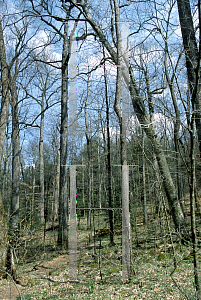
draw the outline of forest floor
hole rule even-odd
[[[18,274],[21,284],[17,284],[11,279],[7,279],[0,278],[0,299],[8,300],[9,299],[78,299],[131,299],[135,300],[148,299],[153,299],[157,300],[164,299],[184,299],[191,300],[196,299],[194,294],[193,275],[193,260],[190,245],[182,245],[177,237],[174,233],[171,240],[166,228],[165,221],[151,219],[146,226],[138,220],[135,225],[132,234],[132,264],[131,280],[123,282],[121,275],[121,227],[115,226],[115,245],[110,247],[109,240],[108,230],[100,229],[108,227],[108,223],[104,223],[105,218],[100,222],[96,223],[96,231],[99,226],[99,234],[91,230],[86,230],[86,219],[82,218],[79,225],[78,232],[78,280],[74,282],[69,281],[68,267],[69,263],[67,251],[57,248],[56,243],[57,235],[57,231],[48,231],[44,240],[43,230],[32,232],[24,229],[24,234],[20,239],[20,243],[16,258],[18,260],[17,269]]]

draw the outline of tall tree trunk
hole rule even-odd
[[[145,139],[144,134],[144,130],[142,130],[142,174],[143,180],[142,178],[143,184],[143,202],[144,218],[144,224],[147,224],[147,207],[146,190],[146,183],[145,166],[145,156],[144,141]]]
[[[35,167],[32,166],[32,194],[30,208],[30,219],[31,229],[33,229],[32,225],[33,227],[33,224],[34,211],[35,199],[35,170],[34,172]]]
[[[83,187],[85,187],[84,172],[84,168],[82,168],[82,204],[84,209],[85,207],[85,188]],[[83,154],[83,147],[82,150],[82,165],[84,165]],[[83,210],[83,214],[85,217],[85,210]]]
[[[12,194],[11,203],[10,218],[9,231],[12,236],[13,241],[14,241],[18,234],[18,229],[19,207],[19,199],[20,177],[20,150],[19,131],[19,127],[18,106],[18,99],[16,83],[16,76],[14,76],[10,81],[10,85],[12,104],[11,102],[12,112]]]
[[[153,155],[153,164],[156,178],[155,179],[155,185],[154,189],[155,195],[155,214],[158,215],[160,206],[160,180],[161,182],[160,175],[158,165],[158,163],[154,152]]]
[[[198,243],[196,229],[195,208],[195,181],[196,177],[195,172],[195,136],[194,127],[195,119],[195,115],[194,113],[192,114],[191,127],[190,135],[191,141],[191,151],[190,155],[191,163],[191,168],[190,189],[190,198],[191,218],[191,229],[192,239],[193,249],[194,269],[194,278],[196,294],[196,298],[197,300],[201,300],[201,291],[199,279],[199,271],[198,250]]]
[[[2,199],[7,199],[5,198],[9,197],[8,192],[8,177],[9,169],[7,169],[8,165],[9,158],[10,154],[10,150],[11,144],[9,144],[9,122],[7,125],[6,131],[6,135],[5,139],[6,143],[5,148],[6,148],[4,154],[5,152],[5,155],[3,161],[3,171],[1,175],[2,177]],[[9,210],[11,208],[7,206],[9,206],[9,202],[6,206],[6,202],[4,207],[5,211],[7,211],[9,215]]]
[[[127,160],[126,137],[126,124],[124,114],[124,112],[121,112],[121,82],[122,72],[122,43],[120,27],[120,16],[118,0],[114,0],[115,22],[117,45],[117,62],[116,60],[117,70],[116,87],[114,109],[118,118],[119,123],[120,127],[120,149],[121,149],[120,153],[121,157],[122,173],[122,276],[123,280],[130,280],[130,248],[129,237],[130,233],[129,230],[130,226],[129,213],[129,167],[127,164]]]
[[[88,229],[91,228],[91,209],[90,211],[91,205],[92,186],[92,162],[91,149],[92,145],[91,142],[91,138],[89,135],[89,128],[87,114],[87,106],[89,95],[89,79],[87,82],[87,95],[85,105],[85,123],[86,129],[85,134],[87,141],[87,145],[88,163],[88,202],[87,207],[88,205],[87,216],[87,227]]]
[[[102,181],[101,170],[100,153],[100,145],[99,130],[99,126],[98,129],[98,205],[101,209],[102,205],[101,194]],[[98,127],[99,125],[99,119],[98,121]]]
[[[167,57],[169,54],[168,49],[168,41],[167,43],[168,37],[168,29],[167,31],[165,43],[165,63],[164,61],[165,69],[165,74],[166,78],[170,91],[173,104],[176,116],[174,122],[174,139],[176,158],[176,167],[177,185],[177,189],[178,199],[180,203],[183,212],[184,214],[184,208],[182,198],[182,192],[181,173],[181,161],[179,153],[179,143],[178,145],[179,139],[179,133],[181,121],[180,116],[180,112],[178,107],[174,88],[173,83],[175,76],[175,71],[177,71],[173,69],[173,75],[171,79],[170,78],[168,71],[167,62]],[[171,63],[171,64],[174,69],[173,65],[172,60]],[[170,55],[169,57],[171,61]]]
[[[0,54],[1,72],[1,76],[2,98],[1,102],[0,123],[0,170],[1,168],[1,164],[3,156],[3,152],[5,136],[6,129],[8,118],[8,111],[10,100],[9,88],[8,73],[7,61],[6,60],[5,46],[4,42],[2,25],[0,19]],[[1,191],[0,194],[0,276],[5,275],[5,272],[4,272],[6,265],[8,246],[8,235],[7,237],[8,231],[6,221],[4,208],[2,199],[1,195]]]
[[[67,165],[68,161],[67,150],[68,125],[68,71],[69,51],[68,28],[68,21],[66,21],[64,25],[64,36],[62,58],[62,85],[61,108],[61,118],[60,141],[60,176],[59,199],[59,220],[58,241],[58,245],[64,245],[68,248],[68,204],[67,181]],[[70,12],[69,11],[66,18],[68,20]]]
[[[149,118],[148,116],[142,99],[140,95],[139,90],[136,84],[132,69],[130,69],[130,73],[131,79],[132,84],[130,85],[131,97],[133,105],[139,121],[141,125],[142,125],[147,136],[150,140],[152,144],[154,152],[154,160],[156,157],[158,168],[155,169],[157,170],[159,169],[161,174],[163,178],[163,184],[165,192],[167,197],[170,210],[175,226],[176,230],[180,231],[185,239],[189,239],[189,233],[185,222],[183,213],[177,194],[177,190],[173,182],[167,162],[166,158],[162,149],[158,138],[155,132],[154,119],[154,109],[149,79],[146,69],[142,67],[144,72],[146,83],[148,97],[149,113]],[[177,121],[179,120],[179,115],[178,115],[176,99],[175,100],[173,96],[173,103],[175,106],[176,111]],[[129,65],[127,61],[127,66]],[[172,87],[172,85],[169,86]]]
[[[194,94],[197,78],[196,73],[200,73],[200,69],[198,70],[199,63],[198,62],[200,54],[198,50],[193,23],[192,13],[191,15],[190,1],[188,0],[177,0],[177,3],[181,28],[182,35],[184,48],[185,52],[186,64],[188,80],[190,90],[192,97],[192,101],[195,106],[196,115],[195,118],[196,127],[198,138],[200,153],[201,157],[201,82],[198,83],[197,95],[193,98],[193,92]],[[198,6],[200,6],[200,1],[198,1]],[[199,19],[199,28],[201,25]],[[198,42],[201,43],[201,41]],[[200,20],[200,15],[199,18]]]
[[[53,220],[56,221],[58,220],[58,207],[59,191],[59,186],[60,170],[60,145],[57,150],[57,154],[56,169],[55,183],[54,198],[54,203],[53,216]]]
[[[1,76],[2,96],[1,104],[0,123],[0,163],[2,162],[5,137],[6,128],[8,119],[8,111],[10,100],[9,88],[8,71],[8,67],[6,59],[5,47],[4,42],[2,25],[0,19],[0,54],[1,72]]]
[[[40,131],[39,152],[39,173],[40,191],[39,210],[39,215],[41,224],[44,224],[44,200],[45,196],[44,181],[44,104],[46,89],[46,84],[45,86],[42,95],[42,100],[40,104],[41,106],[41,112]]]
[[[8,234],[7,236],[8,230],[5,215],[5,213],[2,199],[1,195],[1,191],[0,194],[0,276],[3,276],[4,278],[5,274],[7,261],[8,241]]]
[[[126,70],[122,69],[122,73],[125,81],[130,90],[131,99],[134,110],[139,122],[144,129],[147,136],[150,140],[152,144],[158,163],[159,169],[163,178],[163,183],[172,216],[175,226],[176,230],[183,232],[183,236],[186,238],[189,238],[189,234],[186,225],[181,207],[177,197],[177,191],[174,184],[166,159],[158,138],[154,129],[150,125],[150,120],[147,113],[146,108],[135,79],[133,70],[131,65],[128,60],[123,56],[124,61]],[[82,10],[87,21],[88,21],[98,37],[109,53],[112,60],[118,67],[119,54],[115,52],[114,47],[109,42],[100,27],[96,24],[91,15],[87,5],[85,5],[83,0],[82,0],[78,7]],[[130,80],[128,80],[127,75],[127,70],[129,70]]]
[[[8,66],[6,60],[5,46],[4,43],[2,26],[0,20],[0,51],[1,73],[2,94],[2,98],[0,120],[0,166],[2,161],[4,141],[5,137],[5,132],[8,119],[8,107],[10,100],[10,95],[9,90],[11,91],[12,99],[12,155],[13,153],[12,162],[12,193],[9,226],[10,243],[8,243],[8,239],[7,235],[8,233],[2,199],[0,195],[0,227],[1,237],[0,249],[1,253],[0,266],[0,272],[5,277],[5,271],[10,273],[12,277],[16,280],[16,273],[14,261],[13,256],[13,248],[17,234],[18,227],[19,205],[19,192],[20,170],[20,161],[19,157],[20,153],[19,136],[18,104],[18,100],[16,83],[16,79],[18,72],[18,61],[16,58],[15,73],[12,79],[12,77],[8,70]],[[9,80],[9,75],[10,77],[10,83]]]
[[[107,165],[108,189],[109,207],[112,208],[112,184],[111,180],[112,176],[111,163],[110,141],[110,130],[109,109],[108,93],[107,82],[107,77],[105,63],[104,66],[104,72],[105,90],[106,109],[106,113],[107,131]],[[114,245],[114,229],[113,222],[114,224],[113,217],[113,211],[111,210],[109,210],[109,214],[110,232],[110,244],[113,245]],[[103,47],[103,53],[105,59],[105,54],[104,49]]]

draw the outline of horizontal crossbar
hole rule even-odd
[[[85,167],[87,165],[76,164],[78,165],[62,165],[60,166],[67,167],[74,166],[79,167],[80,166]]]
[[[122,166],[120,167],[125,166],[134,166],[138,167],[138,165],[111,165],[114,166]]]
[[[111,208],[113,207],[105,208],[98,208],[100,207],[93,208],[89,208],[79,207],[75,209],[80,210],[122,210],[122,208],[115,208],[117,207]]]

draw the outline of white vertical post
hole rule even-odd
[[[122,165],[122,280],[130,280],[130,231],[129,233],[130,227],[129,204],[129,165]],[[129,22],[122,22],[122,53],[123,57],[122,64],[122,71],[124,68],[124,72],[127,76],[127,80],[129,83],[129,72],[128,67],[124,61],[129,59]],[[123,129],[123,133],[126,135],[128,120],[129,122],[129,90],[128,86],[122,77],[122,112],[125,121],[122,125],[126,127]]]
[[[69,279],[75,281],[73,280],[77,280],[77,244],[76,211],[76,165],[70,165],[70,219],[69,242]],[[71,137],[71,141],[75,144],[74,146],[76,150],[76,139],[75,138],[77,134],[77,96],[76,85],[77,63],[76,40],[75,28],[73,28],[71,32],[71,41],[70,39],[71,47],[71,57],[69,62],[70,68],[69,75],[70,73],[70,84],[69,107],[69,132],[68,132]]]
[[[129,166],[127,165],[122,165],[122,279],[125,280],[129,280],[130,278],[130,243],[129,234],[130,226],[129,205]]]
[[[71,165],[70,168],[70,225],[69,244],[69,279],[72,280],[77,280],[77,237],[76,218],[76,165]]]

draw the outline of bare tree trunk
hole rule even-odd
[[[5,215],[5,213],[2,199],[1,195],[1,191],[0,193],[0,276],[5,276],[6,266],[7,260],[8,242],[8,234],[7,236],[8,230]]]
[[[181,165],[179,151],[179,143],[178,145],[179,139],[179,133],[181,121],[180,116],[180,112],[178,107],[175,93],[173,83],[175,76],[175,70],[173,70],[173,75],[171,79],[170,79],[168,71],[167,63],[168,47],[167,39],[168,37],[166,35],[165,46],[165,63],[164,61],[165,69],[165,74],[168,85],[170,89],[171,96],[176,116],[174,122],[174,139],[176,158],[176,167],[177,185],[177,189],[178,199],[180,203],[183,212],[184,214],[184,209],[182,195],[181,176]],[[172,62],[171,60],[172,68],[173,66]]]
[[[185,52],[188,81],[191,95],[193,95],[196,84],[197,77],[196,75],[197,71],[200,73],[200,70],[197,70],[199,63],[198,62],[200,54],[198,50],[195,34],[195,31],[193,25],[193,20],[191,12],[190,4],[190,0],[177,0],[178,9],[180,22],[183,41],[184,48]],[[192,97],[192,101],[195,106],[196,117],[195,118],[196,128],[197,132],[200,151],[201,156],[201,82],[199,82],[196,97]],[[198,10],[200,6],[200,1],[198,1]],[[201,26],[199,23],[199,27]],[[200,15],[199,18],[200,19]]]
[[[146,190],[146,183],[145,166],[145,160],[144,143],[144,138],[145,140],[144,134],[144,130],[142,130],[142,169],[143,185],[143,201],[144,217],[144,224],[147,224],[147,207]]]
[[[84,168],[82,168],[82,201],[84,209],[85,207],[85,192],[84,185],[85,187],[84,180]],[[82,165],[84,165],[83,155],[83,151],[82,152]],[[83,210],[83,214],[85,217],[85,210]],[[82,149],[83,150],[83,147]]]
[[[19,204],[19,191],[20,169],[20,163],[19,154],[20,150],[19,141],[19,132],[18,109],[18,100],[16,83],[16,79],[18,71],[18,62],[16,58],[15,73],[12,79],[10,74],[10,87],[9,84],[9,77],[8,66],[6,60],[5,46],[4,43],[2,26],[0,20],[0,51],[1,73],[2,94],[2,98],[0,120],[0,167],[1,163],[3,154],[3,149],[5,137],[5,132],[8,119],[8,106],[10,102],[10,96],[9,89],[11,90],[12,98],[12,152],[13,156],[12,163],[12,196],[11,200],[10,221],[9,227],[10,243],[8,243],[8,233],[2,199],[0,195],[0,224],[1,240],[0,247],[1,255],[2,259],[0,259],[0,272],[5,277],[5,271],[10,273],[12,277],[16,280],[16,271],[13,256],[13,248],[15,245],[15,239],[18,228]]]
[[[19,127],[18,106],[18,99],[16,83],[16,76],[10,80],[10,86],[12,102],[11,104],[12,108],[12,194],[11,203],[10,218],[9,231],[12,236],[14,242],[16,237],[17,238],[18,233],[18,229],[19,207],[19,199],[20,177],[20,150],[19,131]]]
[[[158,167],[163,178],[163,184],[165,192],[167,197],[170,210],[175,226],[176,230],[182,233],[184,239],[189,239],[189,233],[185,221],[183,213],[177,194],[177,190],[173,182],[167,162],[167,161],[157,136],[155,132],[154,119],[154,110],[151,91],[150,86],[148,75],[145,68],[143,68],[144,73],[146,81],[147,90],[148,96],[149,114],[149,118],[148,116],[143,102],[140,95],[139,90],[136,84],[132,69],[130,69],[131,82],[133,82],[130,87],[131,87],[131,97],[133,104],[135,110],[139,121],[143,127],[145,132],[147,136],[150,140],[152,144],[154,152],[154,158],[156,158]],[[176,109],[176,103],[174,103],[174,104]],[[128,67],[128,61],[127,64]],[[178,120],[178,114],[177,117]]]
[[[196,298],[197,300],[201,300],[201,292],[199,278],[199,270],[198,249],[198,243],[196,231],[195,207],[195,177],[196,179],[195,172],[195,135],[194,128],[195,116],[194,111],[192,115],[191,126],[190,136],[191,138],[191,152],[190,156],[191,160],[191,170],[190,191],[190,198],[191,218],[191,229],[192,239],[193,249],[194,269],[194,277],[196,294]]]
[[[120,152],[121,156],[122,174],[122,276],[123,280],[130,280],[130,256],[129,233],[130,222],[129,217],[129,166],[127,165],[126,132],[126,127],[124,113],[121,112],[121,87],[122,65],[122,44],[120,26],[120,16],[118,0],[114,0],[115,22],[117,45],[117,62],[116,60],[117,70],[116,87],[115,98],[114,109],[117,115],[120,127],[120,146],[121,150]]]
[[[147,136],[151,141],[162,177],[164,178],[163,183],[170,209],[175,226],[176,230],[183,232],[184,237],[189,239],[189,234],[186,225],[181,207],[177,197],[177,191],[173,182],[169,168],[163,151],[162,150],[159,140],[154,129],[150,127],[150,120],[147,114],[146,108],[142,98],[140,94],[139,89],[136,82],[132,68],[128,60],[124,59],[126,67],[129,71],[130,75],[130,81],[128,80],[124,70],[122,70],[123,75],[126,83],[129,88],[133,107],[139,122],[144,129]],[[111,54],[111,58],[118,66],[118,55],[115,51],[111,44],[109,43],[100,27],[96,24],[92,18],[87,6],[82,3],[80,4],[85,15],[86,20],[88,21],[107,50]]]
[[[68,28],[68,21],[66,21],[64,25],[64,37],[62,57],[62,86],[61,109],[61,119],[60,142],[60,176],[59,199],[59,220],[58,241],[58,245],[65,245],[68,249],[68,225],[67,227],[68,219],[68,205],[67,182],[67,165],[68,161],[67,150],[68,123],[68,71],[69,51]],[[70,12],[69,10],[66,19],[68,20]]]
[[[104,72],[105,90],[106,109],[107,135],[107,163],[108,191],[109,205],[110,209],[113,205],[112,204],[112,184],[111,177],[112,179],[111,166],[111,162],[110,143],[110,130],[109,109],[108,95],[107,82],[107,77],[105,63],[104,66]],[[114,229],[113,222],[114,224],[113,217],[113,211],[111,210],[109,210],[109,214],[110,232],[110,244],[113,245],[114,245]],[[104,49],[103,47],[103,55],[105,59],[105,54]]]
[[[6,133],[5,141],[6,141],[4,161],[3,159],[3,164],[2,181],[2,199],[7,199],[5,198],[9,197],[8,192],[8,175],[9,171],[7,170],[9,155],[10,157],[10,151],[11,143],[10,146],[8,141],[9,139],[9,124],[7,124]],[[4,208],[6,210],[9,215],[9,210],[10,208],[8,203],[6,206],[6,202]]]
[[[5,137],[6,128],[8,119],[8,111],[10,100],[9,87],[8,72],[8,68],[6,58],[5,47],[4,42],[2,25],[0,19],[0,54],[1,72],[1,76],[2,96],[1,106],[0,121],[0,163],[2,162]]]
[[[101,209],[102,205],[102,201],[101,198],[102,198],[101,193],[102,181],[101,170],[100,163],[101,165],[100,158],[100,144],[99,131],[99,127],[98,129],[98,205]],[[99,121],[98,119],[98,123],[99,125]]]
[[[31,229],[32,229],[33,224],[34,210],[35,194],[35,173],[33,165],[32,167],[32,195],[31,202],[30,213],[30,217],[31,221],[30,219]]]
[[[91,209],[90,211],[91,206],[91,202],[92,186],[92,176],[91,159],[92,159],[91,154],[91,147],[92,147],[91,143],[91,139],[88,132],[89,132],[89,128],[87,114],[87,106],[89,94],[89,79],[87,82],[87,95],[85,105],[85,123],[86,129],[85,134],[87,141],[87,145],[88,163],[88,202],[87,219],[87,227],[88,229],[91,228]]]
[[[53,216],[53,220],[56,221],[58,220],[58,207],[59,191],[59,186],[60,170],[60,145],[57,150],[57,155],[56,170],[55,183],[54,200],[54,205]]]
[[[9,86],[8,75],[8,71],[6,57],[5,48],[2,25],[0,19],[0,53],[1,75],[2,97],[1,103],[0,122],[0,170],[1,168],[1,164],[3,156],[3,152],[5,136],[6,129],[8,118],[8,109],[10,101]],[[2,198],[0,192],[0,276],[4,276],[5,274],[5,270],[7,258],[8,244],[8,235],[7,237],[8,231],[6,221],[4,208]]]
[[[44,199],[45,195],[44,182],[44,103],[46,90],[46,86],[45,84],[44,89],[42,95],[42,100],[40,104],[41,106],[41,112],[40,131],[39,152],[39,173],[40,191],[39,210],[40,221],[43,225],[45,221],[44,216]]]
[[[153,152],[153,161],[154,169],[156,177],[154,190],[155,192],[155,214],[157,215],[159,213],[160,203],[160,175],[159,171],[158,164],[155,154]]]

